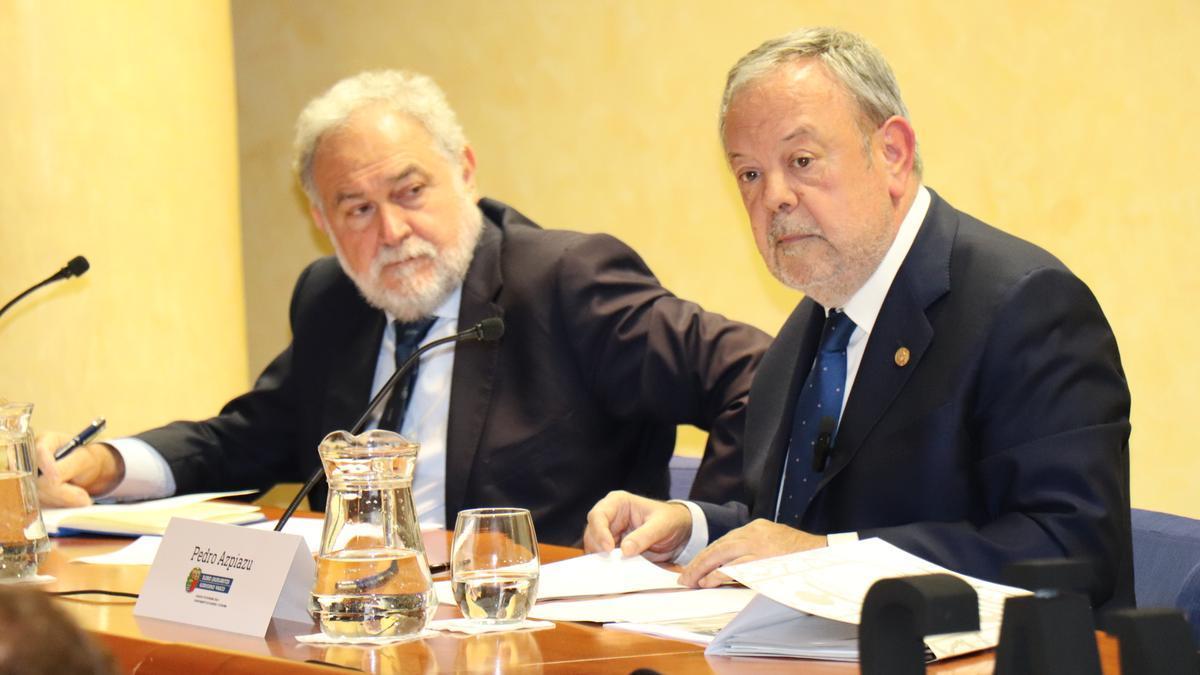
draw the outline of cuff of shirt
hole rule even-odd
[[[857,542],[859,540],[859,536],[857,532],[847,532],[843,533],[834,533],[826,535],[827,537],[827,543],[830,547]]]
[[[176,487],[173,475],[166,461],[151,445],[137,438],[121,438],[104,442],[116,449],[124,461],[125,475],[121,482],[110,492],[98,497],[120,501],[130,501],[168,497],[174,494]]]
[[[683,548],[676,555],[673,561],[682,565],[686,565],[701,551],[708,545],[708,533],[707,522],[703,512],[695,503],[684,500],[670,500],[670,503],[679,503],[688,508],[692,519],[692,528],[690,538]]]

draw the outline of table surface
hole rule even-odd
[[[258,638],[133,616],[134,600],[101,596],[74,596],[56,600],[71,616],[110,647],[125,673],[210,673],[334,673],[329,664],[371,673],[507,672],[524,673],[628,673],[642,667],[665,673],[755,674],[780,672],[845,674],[859,672],[856,664],[757,658],[704,657],[702,645],[602,629],[598,624],[558,622],[555,629],[468,637],[444,634],[418,641],[382,647],[317,646],[298,643],[293,636],[317,632],[315,625],[273,621],[265,637]],[[42,588],[49,591],[92,589],[138,593],[150,567],[99,565],[71,562],[78,557],[110,552],[128,544],[130,540],[110,538],[57,538],[41,572],[57,578]],[[982,654],[931,665],[928,672],[961,675],[992,673],[992,655]],[[424,535],[430,564],[446,561],[449,533],[431,532]],[[1100,643],[1105,674],[1117,674],[1115,644],[1103,636]],[[542,545],[543,562],[552,562],[580,554],[577,549]],[[456,608],[441,606],[436,618],[459,617]]]

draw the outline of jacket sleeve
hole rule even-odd
[[[703,310],[699,305],[679,298],[664,289],[637,254],[624,244],[608,235],[581,236],[561,259],[556,296],[564,311],[582,375],[613,415],[625,418],[641,416],[672,424],[690,424],[709,432],[706,449],[690,496],[711,501],[746,500],[742,476],[741,447],[747,399],[754,370],[770,342],[770,337],[758,329]]]

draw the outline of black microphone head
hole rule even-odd
[[[504,320],[498,317],[492,317],[483,320],[477,324],[478,339],[482,341],[494,341],[498,340],[503,336],[505,329]]]
[[[90,265],[86,258],[80,255],[75,257],[68,262],[64,269],[68,278],[72,276],[79,276],[90,270]]]

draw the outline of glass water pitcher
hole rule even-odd
[[[26,403],[0,403],[0,579],[15,579],[36,576],[40,559],[49,549],[49,543],[41,515],[35,486],[34,437],[29,426],[33,405]]]
[[[389,638],[417,634],[424,630],[437,605],[411,492],[418,445],[391,431],[374,430],[355,436],[341,430],[327,435],[318,448],[329,488],[316,578],[309,609],[326,636],[344,638]]]

